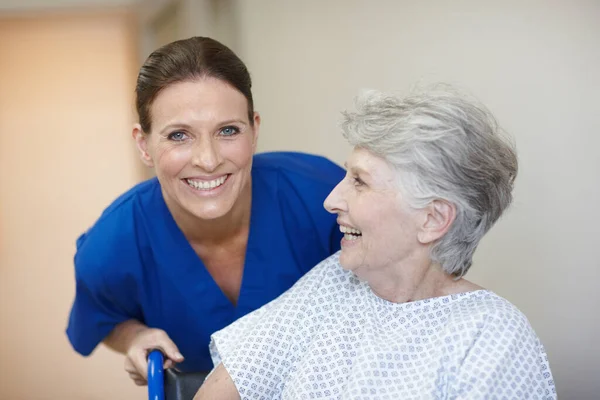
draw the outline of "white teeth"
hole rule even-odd
[[[341,225],[340,226],[340,231],[346,235],[344,236],[355,235],[362,235],[362,232],[356,229]]]
[[[219,178],[214,180],[208,181],[197,181],[189,179],[185,179],[187,183],[194,188],[204,190],[212,189],[222,185],[225,181],[227,177],[228,176],[223,176]]]
[[[348,234],[344,234],[344,239],[347,240],[357,240],[359,236],[357,235]]]

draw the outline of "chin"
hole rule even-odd
[[[349,271],[353,271],[357,268],[356,264],[352,258],[352,257],[346,254],[345,253],[343,249],[342,249],[339,260],[341,267],[345,270]]]
[[[226,215],[228,211],[229,210],[217,209],[211,209],[209,210],[193,210],[193,214],[198,218],[204,220],[212,220],[220,218]]]
[[[203,220],[210,220],[217,219],[226,215],[232,210],[234,203],[231,197],[226,194],[225,195],[212,198],[191,198],[193,199],[186,198],[183,204],[187,211],[196,217]]]
[[[204,204],[206,205],[197,204],[191,205],[187,210],[196,217],[203,220],[212,220],[217,219],[226,215],[230,212],[232,207],[228,204],[223,204],[223,202],[214,202],[218,204]]]

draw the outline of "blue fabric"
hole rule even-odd
[[[274,299],[289,288],[318,262],[339,250],[341,237],[335,216],[324,210],[322,203],[328,194],[344,175],[343,169],[325,158],[301,153],[279,152],[255,155],[252,171],[252,196],[251,223],[240,295],[236,307],[229,301],[217,285],[176,224],[166,206],[156,178],[139,184],[124,194],[105,210],[95,225],[78,239],[75,260],[76,293],[67,329],[67,335],[75,350],[88,356],[117,324],[129,319],[136,319],[149,326],[165,330],[186,358],[178,367],[185,371],[210,370],[212,366],[208,345],[211,334]]]

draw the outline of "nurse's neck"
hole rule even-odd
[[[233,241],[238,241],[241,236],[247,237],[249,231],[251,208],[251,185],[249,181],[246,188],[243,190],[231,209],[224,215],[217,218],[208,219],[200,218],[189,210],[185,209],[179,205],[172,204],[164,194],[165,201],[176,223],[191,245],[210,246],[214,245],[218,246]]]

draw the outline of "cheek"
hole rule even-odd
[[[397,204],[391,202],[387,202],[383,199],[374,199],[369,204],[365,204],[365,209],[369,211],[368,215],[364,215],[366,225],[368,229],[366,233],[368,247],[375,247],[382,251],[388,251],[394,248],[398,243],[409,235],[408,229],[411,223],[410,218],[398,208]]]
[[[155,155],[155,163],[157,171],[157,174],[169,174],[169,175],[178,173],[189,161],[191,157],[191,148],[182,146],[181,147],[167,148],[157,148]]]
[[[391,252],[393,253],[406,251],[412,248],[416,243],[416,229],[414,220],[409,215],[396,213],[389,216],[386,220],[386,222],[381,222],[382,229],[381,230],[380,241],[385,248],[383,251],[389,254]]]
[[[247,168],[251,167],[254,150],[253,145],[251,139],[243,138],[243,140],[237,140],[234,142],[228,143],[224,143],[221,147],[221,151],[223,156],[227,159],[234,163],[239,169]]]

